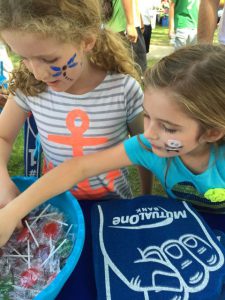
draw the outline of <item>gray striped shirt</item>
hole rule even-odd
[[[26,111],[32,112],[37,125],[44,154],[46,171],[58,165],[64,161],[74,156],[81,156],[111,147],[125,140],[128,136],[128,126],[142,110],[143,94],[139,85],[133,78],[128,75],[118,74],[107,74],[104,80],[92,91],[81,95],[76,95],[63,92],[54,92],[50,88],[37,96],[26,96],[18,90],[15,97],[16,102]],[[79,199],[114,198],[129,198],[132,196],[127,177],[128,173],[126,168],[90,178],[79,184],[72,189],[72,193]]]

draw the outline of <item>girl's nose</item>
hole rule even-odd
[[[36,79],[42,81],[47,81],[49,77],[49,73],[46,67],[46,65],[41,63],[41,62],[36,61],[34,62],[30,62],[30,65],[31,71]]]
[[[147,139],[153,140],[157,140],[159,137],[155,128],[151,125],[150,126],[149,125],[147,129],[146,127],[144,134]]]

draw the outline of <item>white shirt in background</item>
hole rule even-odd
[[[219,25],[219,30],[218,39],[220,43],[221,44],[225,45],[225,4],[224,6],[223,13],[220,20]]]

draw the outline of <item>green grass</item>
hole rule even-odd
[[[134,196],[136,196],[141,195],[141,191],[140,187],[141,187],[140,181],[137,168],[135,166],[131,166],[130,168],[129,166],[129,179],[131,186],[132,191]],[[158,180],[154,178],[153,183],[153,189],[152,193],[156,195],[162,195],[166,196],[164,191],[161,185],[158,181]]]
[[[23,175],[24,173],[23,154],[23,148],[24,150],[23,143],[24,139],[23,138],[23,130],[21,130],[19,134],[13,147],[13,149],[11,157],[9,161],[8,167],[10,175],[13,176],[19,175]]]
[[[152,45],[163,46],[170,46],[168,34],[168,27],[164,27],[157,25],[155,29],[152,30],[151,43]]]

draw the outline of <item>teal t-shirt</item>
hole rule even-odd
[[[175,29],[180,28],[178,29],[188,28],[193,29],[197,29],[198,23],[198,22],[199,0],[171,0],[173,1],[175,5],[174,12],[174,23]]]
[[[124,142],[125,151],[132,163],[143,166],[147,169],[151,170],[152,172],[161,183],[168,196],[174,198],[190,202],[198,208],[205,211],[213,211],[212,210],[220,212],[225,211],[225,145],[219,147],[211,146],[210,157],[207,171],[206,169],[202,174],[194,174],[186,167],[178,156],[170,159],[157,156],[151,151],[145,149],[140,143],[136,137],[132,137]],[[140,137],[143,144],[149,149],[151,149],[151,145],[145,137],[142,134]]]
[[[108,23],[107,22],[106,27],[110,28],[112,31],[117,32],[124,32],[126,29],[126,18],[123,6],[121,0],[113,0],[113,13],[112,17]]]

